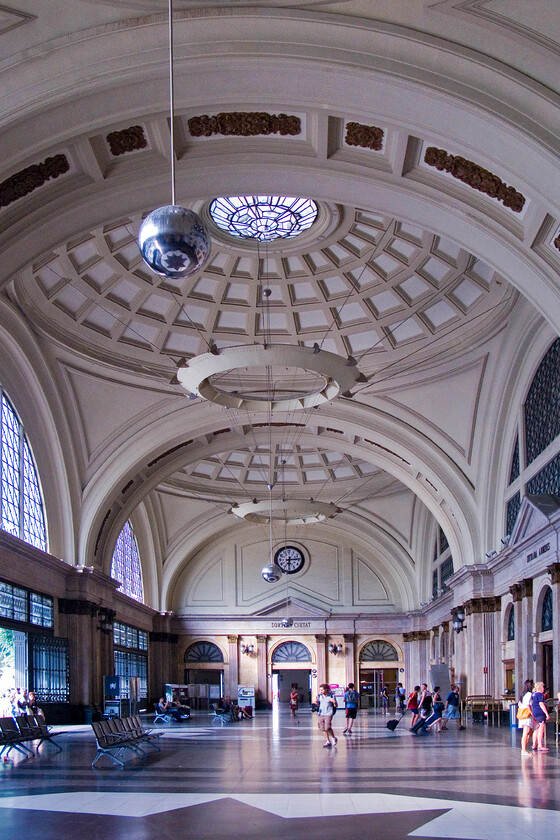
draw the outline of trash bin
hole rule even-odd
[[[510,727],[517,727],[518,723],[517,718],[518,703],[510,703]]]

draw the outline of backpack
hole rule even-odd
[[[353,689],[347,692],[347,698],[346,702],[349,703],[355,703],[357,704],[359,696],[357,691]]]

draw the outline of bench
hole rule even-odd
[[[27,758],[33,754],[33,749],[26,745],[33,740],[28,733],[26,734],[22,733],[13,717],[2,717],[0,720],[0,756],[4,755],[8,756],[12,749],[16,750]]]
[[[143,747],[151,746],[159,751],[160,749],[155,740],[163,733],[154,733],[150,730],[145,730],[142,725],[138,714],[125,718],[116,717],[105,721],[94,722],[91,724],[96,740],[97,752],[92,763],[92,769],[101,757],[105,755],[123,768],[125,763],[124,758],[128,753],[145,758],[147,754]]]
[[[6,758],[13,749],[27,757],[34,754],[32,743],[38,742],[36,749],[37,754],[42,744],[46,742],[52,743],[61,752],[62,748],[52,740],[55,736],[64,733],[60,732],[56,733],[51,732],[51,728],[47,726],[44,717],[40,714],[35,715],[22,715],[15,718],[11,717],[0,718],[0,756],[6,753]]]

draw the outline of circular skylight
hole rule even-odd
[[[293,238],[309,228],[316,219],[318,210],[316,203],[310,199],[281,196],[233,196],[231,197],[218,197],[211,203],[209,211],[212,218],[218,227],[234,236],[246,239],[255,239],[259,241],[269,241],[280,238]]]

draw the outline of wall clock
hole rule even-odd
[[[285,574],[294,574],[298,572],[303,568],[305,561],[302,551],[296,547],[287,545],[282,547],[277,550],[274,556],[274,561]]]

